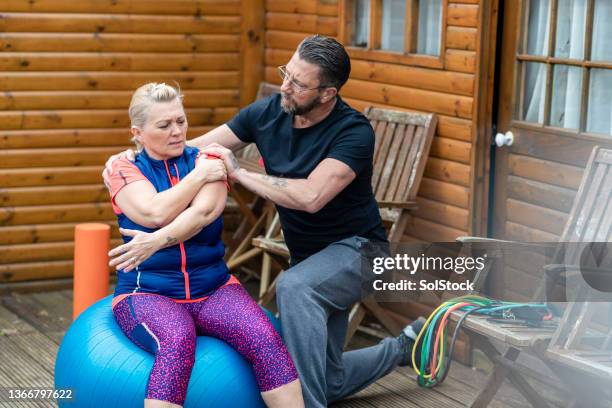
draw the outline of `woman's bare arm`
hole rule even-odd
[[[128,218],[139,224],[149,228],[160,228],[166,225],[176,218],[181,212],[185,210],[205,184],[225,178],[225,168],[221,160],[209,160],[203,159],[198,161],[196,168],[184,177],[181,181],[171,188],[162,192],[157,192],[152,183],[147,180],[136,181],[128,184],[121,188],[114,198],[115,203]]]
[[[187,240],[196,234],[219,217],[225,207],[227,196],[227,188],[223,182],[205,184],[198,193],[189,207],[179,214],[174,220],[164,227],[152,233],[147,233],[140,231],[120,229],[123,235],[134,237],[131,241],[108,252],[111,259],[109,265],[128,272],[146,260],[154,253],[163,248],[174,245]]]

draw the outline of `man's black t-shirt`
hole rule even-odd
[[[371,186],[374,140],[373,129],[365,117],[338,98],[332,112],[322,121],[308,128],[293,128],[293,115],[285,113],[280,106],[280,94],[253,103],[243,109],[227,124],[240,140],[248,143],[255,142],[260,152],[268,175],[286,178],[305,179],[325,158],[333,158],[346,164],[355,172],[356,178],[342,191],[319,211],[313,214],[276,205],[284,235],[293,263],[297,263],[332,243],[353,236],[359,236],[376,241],[386,241],[385,232]]]

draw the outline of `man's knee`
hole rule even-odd
[[[282,274],[277,283],[276,289],[277,303],[279,307],[284,309],[285,311],[290,308],[296,310],[304,307],[308,304],[317,303],[319,298],[313,290],[308,279],[304,279],[304,271],[289,271]]]
[[[276,286],[276,290],[277,296],[292,296],[299,295],[300,289],[303,285],[299,278],[299,274],[292,272],[284,272],[279,278]]]

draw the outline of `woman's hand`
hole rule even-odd
[[[135,268],[146,260],[157,251],[165,246],[169,246],[170,242],[164,242],[154,233],[147,233],[142,231],[132,230],[120,228],[120,233],[125,236],[130,236],[134,238],[128,243],[118,246],[109,252],[110,261],[109,265],[125,272],[129,272]]]
[[[227,174],[226,167],[223,160],[215,158],[208,158],[204,155],[197,160],[195,170],[203,173],[205,179],[205,183],[210,183],[218,181],[223,181],[227,180]]]
[[[106,163],[105,162],[105,167],[102,173],[103,178],[105,182],[109,179],[109,177],[113,170],[113,163],[117,160],[125,158],[133,162],[137,153],[136,151],[129,149],[114,155],[110,156]],[[106,183],[107,187],[108,187],[108,183]]]

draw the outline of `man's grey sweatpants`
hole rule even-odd
[[[325,407],[329,403],[339,400],[360,390],[390,372],[400,361],[399,342],[394,338],[386,338],[375,346],[347,352],[343,352],[349,313],[353,304],[362,298],[362,286],[360,245],[368,241],[360,237],[352,237],[332,244],[284,272],[277,285],[277,302],[281,317],[283,338],[298,370],[301,381],[306,407]]]

